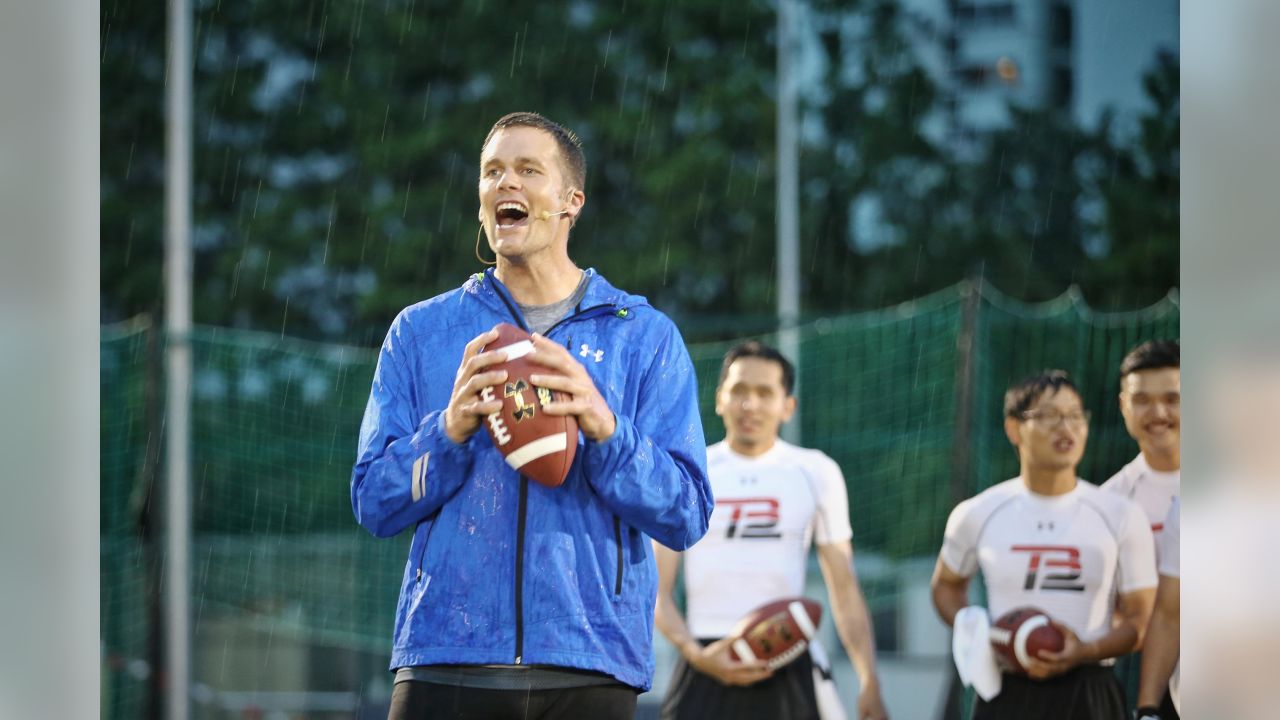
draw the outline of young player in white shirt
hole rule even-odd
[[[705,538],[681,554],[655,543],[660,582],[654,623],[682,654],[661,712],[664,719],[718,718],[786,720],[819,718],[812,660],[808,654],[773,673],[760,662],[731,661],[727,636],[738,620],[757,606],[778,598],[803,594],[809,545],[815,543],[837,631],[861,679],[857,718],[887,718],[881,697],[869,614],[854,571],[846,488],[839,466],[824,453],[787,444],[778,437],[779,427],[795,413],[794,368],[779,352],[755,341],[733,347],[725,357],[716,396],[716,412],[724,419],[727,439],[708,448],[708,471],[716,504]],[[683,558],[688,616],[682,616],[672,593]]]
[[[1049,614],[1067,639],[1063,650],[1030,660],[1027,676],[1005,673],[1000,694],[989,701],[976,699],[973,720],[1120,720],[1127,716],[1119,682],[1101,662],[1128,652],[1139,645],[1152,610],[1156,581],[1151,530],[1140,508],[1131,501],[1083,482],[1075,475],[1088,437],[1088,416],[1077,389],[1064,371],[1050,371],[1015,384],[1006,394],[1004,428],[1020,459],[1020,476],[994,486],[958,505],[950,515],[932,583],[933,602],[943,620],[951,626],[957,613],[969,604],[968,591],[973,574],[982,571],[992,620],[1017,607],[1036,606]]]
[[[1131,498],[1143,508],[1158,540],[1164,519],[1180,489],[1180,348],[1175,341],[1154,341],[1141,344],[1127,354],[1120,365],[1121,383],[1119,401],[1126,428],[1140,448],[1139,455],[1101,486],[1105,490]]]
[[[1127,431],[1139,446],[1140,454],[1100,487],[1105,490],[1133,499],[1146,514],[1156,540],[1156,558],[1162,555],[1161,537],[1165,518],[1180,491],[1180,347],[1175,341],[1156,340],[1142,343],[1128,352],[1121,362],[1119,404]],[[1141,657],[1136,654],[1120,659],[1115,668],[1127,695],[1128,704],[1135,703]],[[1170,696],[1166,696],[1160,704],[1164,720],[1179,720]]]

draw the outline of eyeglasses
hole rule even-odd
[[[1043,411],[1029,411],[1022,413],[1021,417],[1026,420],[1032,421],[1044,427],[1053,428],[1065,421],[1068,426],[1075,427],[1083,427],[1091,420],[1091,412],[1086,410],[1065,413],[1055,410],[1045,410]]]

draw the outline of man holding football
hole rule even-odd
[[[1106,664],[1139,646],[1152,611],[1156,582],[1152,533],[1142,509],[1128,499],[1081,481],[1075,474],[1087,441],[1089,415],[1075,386],[1064,371],[1048,371],[1013,385],[1004,396],[1004,429],[1020,460],[1019,476],[996,485],[959,504],[949,516],[932,583],[933,602],[948,626],[967,605],[971,577],[981,570],[986,588],[990,618],[996,618],[1015,608],[1032,607],[1047,612],[1066,639],[1062,651],[1025,659],[1027,674],[1004,673],[999,694],[986,701],[978,696],[972,717],[976,720],[1120,720],[1127,716],[1121,687]]]
[[[513,113],[496,122],[481,148],[478,218],[497,266],[472,277],[462,287],[406,308],[394,321],[382,347],[363,421],[350,489],[357,522],[378,537],[412,533],[397,608],[390,667],[396,673],[389,718],[396,720],[451,718],[632,718],[638,693],[651,686],[653,612],[657,583],[649,538],[683,550],[705,533],[712,506],[692,362],[674,324],[640,297],[617,290],[595,271],[578,269],[567,253],[570,230],[585,206],[585,162],[578,138],[561,126],[533,113]],[[582,432],[568,476],[557,488],[534,483],[510,469],[480,424],[503,404],[482,399],[482,390],[505,380],[504,353],[481,351],[504,321],[534,333],[530,361],[548,370],[530,381],[568,396],[539,408],[548,415],[573,416]]]
[[[871,621],[854,571],[846,487],[839,466],[825,454],[786,443],[778,437],[779,427],[795,414],[794,370],[790,362],[774,349],[753,341],[733,347],[724,358],[716,396],[716,413],[724,419],[727,439],[708,448],[708,467],[716,504],[707,536],[683,553],[655,543],[660,579],[655,623],[682,655],[661,713],[664,719],[724,718],[786,720],[819,718],[820,703],[834,703],[821,717],[844,716],[834,692],[828,686],[829,668],[818,668],[807,653],[773,672],[762,660],[735,660],[730,656],[731,628],[758,605],[803,593],[809,543],[816,542],[821,570],[828,589],[837,631],[861,679],[858,718],[887,718],[881,698]],[[683,558],[688,618],[677,609],[673,591]]]

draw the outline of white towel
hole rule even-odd
[[[809,643],[809,650],[813,663],[813,675],[816,701],[820,720],[848,720],[834,682],[831,678],[831,664],[824,648],[816,636]]]
[[[965,686],[972,686],[983,699],[989,701],[1001,692],[1002,678],[989,637],[990,620],[986,609],[980,606],[968,606],[959,611],[955,617],[953,637],[953,657],[961,680]]]

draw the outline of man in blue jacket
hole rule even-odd
[[[632,718],[638,692],[649,689],[653,672],[652,631],[657,579],[649,538],[681,551],[703,537],[713,508],[692,363],[676,326],[642,298],[617,290],[592,269],[580,270],[567,255],[569,232],[584,207],[585,163],[579,141],[570,131],[534,113],[513,113],[495,123],[481,150],[479,221],[497,258],[496,267],[469,279],[462,287],[406,308],[394,320],[382,348],[363,422],[350,488],[357,522],[380,538],[414,529],[396,613],[391,668],[397,673],[389,718]],[[552,371],[533,382],[569,394],[546,412],[576,417],[581,433],[574,463],[563,485],[549,489],[511,471],[480,426],[483,417],[500,409],[500,402],[483,402],[479,391],[506,378],[497,353],[479,352],[502,321],[536,332],[531,360]]]

